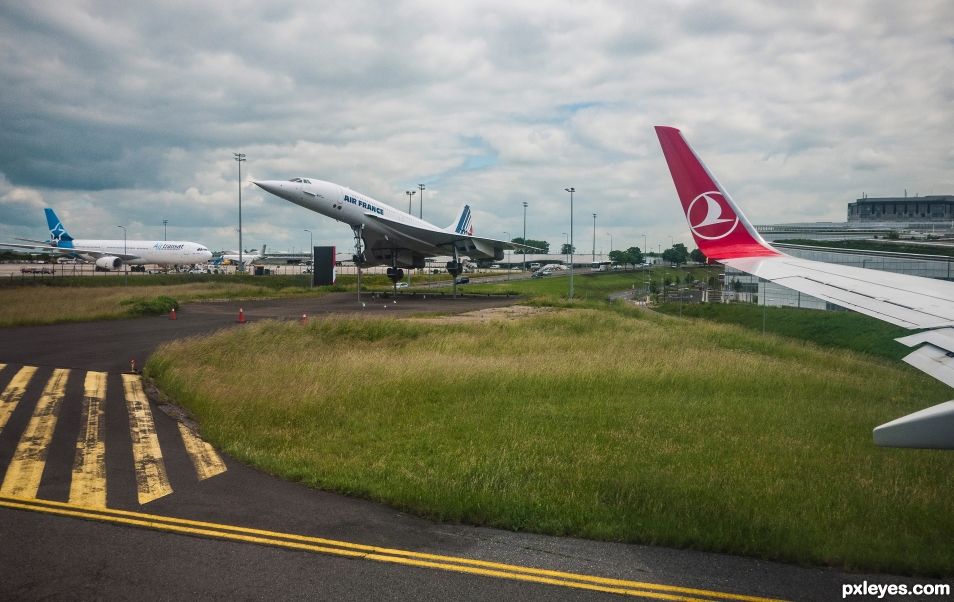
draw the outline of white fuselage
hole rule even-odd
[[[86,258],[95,260],[94,256],[84,254],[83,251],[94,251],[103,255],[128,256],[135,256],[121,262],[130,265],[156,264],[161,265],[172,265],[204,263],[210,260],[212,256],[211,252],[204,246],[193,242],[182,241],[108,240],[83,240],[77,239],[72,241],[72,247],[77,249],[76,254]],[[60,248],[69,248],[60,243]]]

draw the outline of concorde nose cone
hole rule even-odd
[[[276,190],[278,190],[277,182],[273,181],[257,181],[253,180],[252,183],[269,193],[276,194]]]

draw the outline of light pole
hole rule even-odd
[[[162,222],[163,222],[164,230],[164,241],[167,240],[167,227],[168,219],[163,219]]]
[[[528,204],[525,200],[522,204],[524,209],[523,214],[523,239],[522,241],[524,246],[523,251],[523,271],[526,271],[526,215]]]
[[[569,239],[570,263],[569,288],[568,299],[572,301],[574,292],[573,271],[573,250],[573,195],[575,191],[575,187],[569,187],[564,190],[570,193],[570,226]]]
[[[424,184],[418,184],[421,193],[419,205],[419,218],[422,219],[423,217],[423,193],[426,187]]]
[[[591,262],[595,264],[595,253],[596,231],[596,222],[597,214],[593,213],[593,228],[592,251],[592,258]]]
[[[569,235],[566,233],[562,233],[565,238],[565,245],[563,251],[564,259],[568,261],[569,241]]]
[[[310,245],[311,253],[311,262],[312,276],[310,280],[310,287],[314,287],[314,275],[315,271],[314,258],[313,233],[310,229],[304,229],[304,231],[309,233]]]
[[[610,240],[609,252],[610,251],[611,253],[614,249],[613,248],[613,236],[611,232],[607,232],[606,234],[607,234]]]
[[[512,267],[511,260],[512,262],[512,256],[508,254],[507,261],[507,280],[509,284],[510,279],[510,275]],[[506,240],[511,241],[512,237],[510,231],[503,231],[506,236]],[[510,254],[510,249],[508,249],[506,253]]]
[[[128,254],[127,251],[127,231],[125,226],[119,225],[116,227],[123,229],[124,235],[124,256]],[[126,261],[125,256],[123,260],[124,280],[124,286],[128,285],[128,272],[126,268]]]
[[[407,190],[406,193],[408,195],[409,203],[409,209],[408,213],[412,216],[412,198],[416,193],[416,191]]]
[[[241,163],[246,161],[246,155],[243,153],[233,153],[235,159],[238,163],[238,189],[239,211],[239,265],[237,271],[241,272],[244,271],[243,251],[242,230],[242,213],[241,192],[242,188],[241,169]]]

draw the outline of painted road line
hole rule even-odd
[[[192,462],[199,480],[204,480],[227,471],[225,464],[212,446],[203,440],[190,428],[182,422],[178,422],[178,427],[188,454]]]
[[[52,438],[69,373],[69,369],[55,369],[47,383],[38,401],[31,419],[19,442],[13,458],[9,464],[4,480],[0,489],[0,493],[16,497],[36,497],[45,464],[49,444]]]
[[[87,372],[84,384],[85,389],[83,402],[82,423],[77,439],[73,466],[69,500],[71,503],[95,507],[106,507],[105,430],[104,412],[105,408],[106,372]]]
[[[171,532],[299,550],[470,574],[620,594],[652,599],[701,601],[726,600],[752,602],[778,602],[768,598],[712,591],[702,589],[601,577],[456,557],[385,548],[328,539],[133,512],[101,508],[91,508],[45,500],[10,499],[0,496],[0,507],[6,507]]]
[[[23,366],[17,373],[5,389],[0,396],[0,431],[2,431],[13,412],[16,408],[22,397],[29,382],[38,368],[31,366]]]
[[[129,418],[139,503],[144,504],[173,492],[168,479],[149,403],[142,388],[141,380],[138,375],[124,374],[122,376]]]

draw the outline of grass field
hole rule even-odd
[[[658,306],[655,310],[672,315],[679,315],[726,323],[737,324],[761,332],[763,324],[763,308],[765,331],[810,342],[823,346],[850,349],[893,360],[899,360],[912,350],[892,339],[910,334],[909,330],[858,313],[845,311],[824,311],[786,307],[766,307],[750,304],[731,304],[713,303],[690,305],[666,304]]]
[[[527,318],[486,324],[413,320],[322,320],[307,325],[267,322],[164,346],[148,361],[147,370],[164,392],[193,412],[208,440],[234,457],[291,480],[380,501],[428,517],[537,532],[721,551],[794,562],[925,575],[954,575],[954,455],[941,452],[875,448],[871,440],[872,426],[949,398],[950,389],[929,378],[879,358],[802,343],[732,325],[671,317],[624,306],[592,304],[591,308],[552,311]]]

